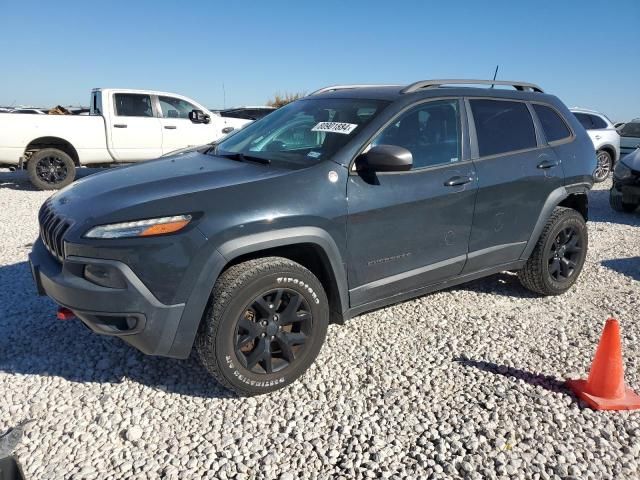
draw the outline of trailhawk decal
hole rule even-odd
[[[320,122],[313,127],[310,131],[319,132],[327,132],[345,134],[349,134],[358,126],[357,124],[334,122]]]
[[[251,386],[260,387],[269,387],[273,386],[278,385],[285,382],[285,378],[281,377],[273,380],[265,381],[258,381],[249,379],[236,370],[231,356],[227,355],[225,358],[229,368],[233,371],[233,375],[239,380],[244,383]]]
[[[315,291],[307,284],[301,280],[295,279],[296,278],[279,277],[277,279],[277,283],[289,283],[293,284],[302,288],[310,294],[313,298],[316,304],[321,303]]]

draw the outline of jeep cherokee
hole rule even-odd
[[[54,194],[39,210],[40,235],[29,257],[38,293],[47,295],[97,333],[116,336],[145,353],[186,359],[194,345],[204,366],[223,385],[243,395],[266,393],[290,384],[308,368],[320,351],[329,323],[341,323],[357,314],[502,271],[516,271],[523,286],[542,295],[557,295],[569,290],[582,270],[587,250],[587,192],[592,186],[596,160],[594,148],[584,129],[562,102],[531,83],[472,80],[428,80],[405,86],[348,85],[325,88],[274,112],[214,145],[87,177]]]

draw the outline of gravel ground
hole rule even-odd
[[[538,298],[522,288],[513,274],[504,273],[358,317],[342,327],[332,325],[320,357],[303,378],[287,389],[268,396],[245,399],[235,398],[210,380],[194,358],[181,361],[144,356],[115,339],[93,335],[77,322],[55,321],[53,301],[35,296],[26,259],[37,232],[36,212],[49,193],[31,190],[24,176],[0,172],[0,302],[0,433],[30,418],[15,452],[29,479],[224,478],[551,478],[640,479],[640,412],[593,412],[569,395],[561,380],[567,376],[585,376],[606,317],[613,314],[622,324],[627,383],[640,392],[640,214],[617,214],[607,206],[608,182],[591,192],[590,253],[577,287],[561,297]]]

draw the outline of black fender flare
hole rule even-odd
[[[348,311],[348,288],[346,272],[340,251],[332,237],[323,229],[316,227],[295,227],[252,234],[230,240],[220,245],[209,255],[202,268],[192,291],[186,303],[185,308],[170,349],[169,356],[181,358],[187,358],[191,351],[203,315],[216,280],[222,272],[226,265],[238,257],[272,248],[305,243],[312,244],[322,249],[327,258],[338,289],[338,297],[340,313]]]
[[[547,198],[544,204],[525,248],[520,256],[520,260],[526,261],[532,253],[545,226],[554,209],[564,200],[572,194],[587,194],[590,188],[590,184],[585,183],[559,187],[552,191]]]

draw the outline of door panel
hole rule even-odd
[[[114,94],[114,114],[110,120],[111,124],[106,125],[110,140],[110,150],[117,161],[126,162],[152,159],[159,157],[162,153],[162,137],[160,121],[154,115],[150,96],[138,94]]]
[[[478,100],[470,99],[470,110],[473,114],[470,120],[474,126],[472,140],[477,139],[475,143],[479,159],[475,160],[478,179],[478,191],[469,245],[469,259],[464,269],[464,274],[518,260],[528,241],[545,202],[552,190],[562,186],[564,179],[561,163],[551,147],[538,147],[540,140],[530,111],[524,102],[506,101],[486,99]],[[501,153],[509,148],[517,151]]]
[[[203,145],[212,142],[220,136],[219,132],[215,132],[215,118],[209,124],[193,123],[189,118],[189,114],[192,110],[201,108],[182,99],[176,97],[164,96],[158,96],[158,104],[160,112],[160,122],[162,126],[162,150],[164,154],[186,147]]]
[[[460,104],[457,99],[424,102],[399,115],[372,141],[370,145],[397,145],[412,152],[413,168],[410,172],[392,173],[374,173],[368,172],[350,176],[347,188],[349,214],[347,224],[350,294],[351,305],[355,306],[386,298],[449,278],[459,274],[465,264],[477,185],[473,163],[462,159],[461,144]]]
[[[446,279],[459,274],[465,263],[476,191],[475,182],[459,187],[447,187],[443,184],[452,177],[461,175],[474,176],[473,165],[469,163],[401,174],[379,174],[376,181],[368,181],[359,176],[351,176],[348,183],[349,214],[347,235],[350,255],[349,266],[350,293],[352,306],[356,306]]]

